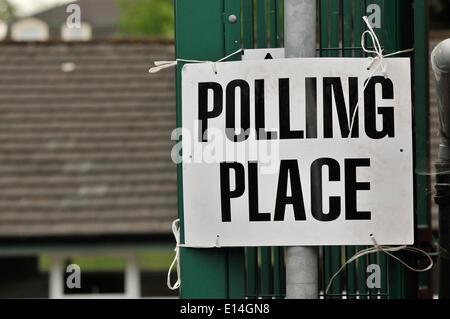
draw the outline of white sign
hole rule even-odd
[[[185,246],[192,247],[236,246],[343,245],[372,245],[370,235],[374,235],[379,244],[413,244],[413,159],[410,60],[405,58],[385,59],[387,78],[378,73],[369,79],[373,70],[367,70],[368,60],[361,58],[302,58],[304,59],[255,60],[217,63],[215,67],[210,63],[185,64],[182,71],[182,123],[183,197]],[[363,86],[368,79],[367,87],[363,92]]]

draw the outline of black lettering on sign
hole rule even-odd
[[[246,81],[242,80],[233,80],[227,85],[226,90],[226,134],[229,140],[235,142],[239,142],[244,141],[248,138],[249,134],[250,122],[250,99],[249,92],[250,90],[249,85]],[[236,111],[235,108],[235,100],[236,88],[240,88],[240,107],[241,121],[240,125],[241,131],[239,135],[236,135],[235,118]]]
[[[394,99],[394,95],[393,84],[391,80],[382,76],[375,76],[370,79],[364,93],[365,105],[365,129],[367,136],[373,139],[381,139],[386,136],[391,137],[395,137],[394,120],[394,107],[376,107],[376,98],[375,89],[377,84],[382,85],[382,99]],[[383,126],[380,132],[376,127],[376,118],[377,114],[382,115]],[[376,108],[378,112],[375,112]]]
[[[290,86],[288,77],[287,78],[279,79],[279,119],[280,139],[304,139],[304,132],[300,130],[296,131],[290,131],[290,90],[289,86]]]
[[[243,195],[245,190],[245,170],[243,165],[236,162],[230,163],[220,163],[220,178],[221,196],[221,200],[222,222],[231,222],[231,199],[239,197]],[[230,171],[234,169],[235,175],[235,189],[231,191],[230,184]]]
[[[341,133],[341,137],[345,138],[349,136],[352,117],[355,110],[358,99],[358,78],[352,77],[349,78],[349,96],[350,110],[348,114],[345,102],[341,80],[339,77],[323,77],[323,88],[324,108],[323,112],[324,120],[324,138],[333,138],[333,95],[335,103]],[[359,137],[358,112],[357,110],[356,113],[355,120],[353,125],[351,137],[355,138]]]
[[[370,190],[370,183],[366,182],[357,182],[357,176],[356,171],[357,167],[370,167],[370,159],[366,158],[362,158],[358,159],[345,159],[345,186],[346,220],[371,220],[371,211],[357,211],[357,190]]]
[[[275,139],[277,136],[276,132],[270,132],[265,131],[265,97],[264,84],[264,80],[255,80],[255,113],[256,135],[258,140],[262,140],[269,139],[267,140]]]
[[[314,218],[320,221],[333,221],[339,217],[341,210],[341,199],[337,196],[333,196],[329,197],[329,212],[325,213],[323,210],[323,192],[322,181],[323,183],[322,173],[323,167],[327,166],[328,168],[329,181],[340,181],[340,165],[335,159],[329,158],[321,158],[314,161],[311,166],[311,210]]]
[[[207,82],[203,83],[199,83],[198,92],[198,117],[200,122],[199,133],[199,142],[207,142],[207,137],[205,133],[207,130],[208,126],[207,122],[208,118],[212,118],[216,117],[220,115],[223,109],[223,91],[221,85],[217,83],[213,82]],[[211,111],[208,111],[208,90],[213,90],[213,107]]]
[[[248,183],[249,203],[249,222],[258,221],[270,221],[271,217],[270,213],[259,213],[258,196],[258,162],[248,162],[248,177],[249,185]]]
[[[306,138],[317,138],[317,78],[306,78],[305,81],[306,106]]]
[[[276,200],[274,218],[275,221],[284,221],[286,205],[293,205],[295,220],[306,220],[305,210],[298,164],[297,160],[281,160],[278,183]],[[290,180],[291,192],[291,196],[287,196],[287,189],[288,179]]]

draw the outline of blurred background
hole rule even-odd
[[[174,256],[174,241],[170,225],[177,216],[176,166],[171,161],[171,132],[175,127],[175,107],[174,72],[169,71],[151,75],[147,72],[154,60],[173,60],[173,0],[82,0],[78,1],[34,0],[0,0],[0,71],[0,297],[18,298],[51,297],[177,297],[166,286],[167,271]],[[81,289],[68,289],[65,281],[72,272],[65,272],[68,264],[78,264],[81,269]]]
[[[174,255],[171,224],[177,215],[177,193],[176,168],[169,157],[173,143],[169,137],[175,126],[175,93],[174,72],[167,70],[154,75],[148,75],[148,69],[154,60],[172,60],[174,56],[173,33],[174,28],[173,0],[0,0],[0,297],[14,298],[113,297],[177,297],[177,293],[166,288],[167,271]],[[450,2],[446,0],[430,0],[430,52],[439,41],[450,37]],[[418,173],[431,175],[429,194],[434,194],[433,164],[438,158],[439,133],[435,91],[430,69],[429,144],[429,171]],[[82,272],[80,289],[68,289],[65,283],[71,273],[65,270],[70,263],[79,265]],[[433,229],[437,230],[437,209],[430,195]]]

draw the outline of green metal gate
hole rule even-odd
[[[428,84],[427,3],[423,0],[318,0],[319,38],[318,55],[326,57],[364,57],[359,40],[365,26],[362,20],[369,5],[380,5],[382,26],[375,30],[387,53],[414,47],[413,57],[415,124],[415,144],[416,150],[415,165],[417,170],[428,171],[427,126]],[[283,0],[175,0],[175,58],[215,61],[239,49],[278,47],[283,47]],[[283,298],[285,294],[285,249],[281,247],[260,247],[258,248],[181,249],[181,298]],[[362,257],[355,263],[348,266],[341,276],[337,277],[327,295],[323,293],[331,277],[341,266],[344,260],[350,258],[355,252],[366,247],[322,247],[320,255],[321,265],[321,296],[329,298],[416,298],[419,294],[419,288],[425,291],[430,287],[429,274],[421,274],[420,278],[393,259],[383,254]],[[429,199],[426,193],[428,177],[416,175],[416,244],[425,247],[431,240],[429,209]],[[375,263],[381,266],[381,289],[366,290],[366,265]],[[181,127],[181,74],[182,62],[177,65],[177,127]],[[181,165],[178,165],[178,179],[179,215],[181,222],[181,242],[183,242],[183,202]],[[402,253],[402,258],[414,265],[421,261]],[[232,14],[237,16],[237,23],[230,23],[227,17]],[[236,55],[228,60],[239,60],[240,56]]]

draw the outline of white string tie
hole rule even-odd
[[[156,66],[149,69],[149,73],[156,73],[164,69],[175,66],[180,62],[197,63],[211,63],[212,67],[214,73],[217,74],[217,66],[216,64],[225,60],[243,51],[242,47],[240,49],[216,61],[207,61],[197,60],[181,59],[177,59],[174,61],[155,61],[154,64]]]
[[[380,61],[377,65],[372,71],[365,83],[363,87],[363,93],[365,90],[370,80],[375,74],[380,67],[383,75],[387,79],[387,67],[384,62],[385,58],[396,55],[415,51],[414,48],[398,51],[386,55],[382,55],[384,50],[381,46],[379,40],[370,23],[367,17],[365,16],[361,19],[363,19],[367,26],[368,30],[364,31],[361,36],[361,46],[364,52],[375,55],[375,57],[368,57],[369,62],[367,70],[371,70],[377,61]],[[358,101],[353,112],[351,122],[348,138],[351,134],[352,133],[356,115],[359,108],[361,93],[358,98]],[[367,49],[365,43],[365,37],[367,34],[370,37],[374,50]]]
[[[175,290],[179,288],[181,283],[180,276],[180,234],[179,219],[177,219],[173,221],[172,226],[172,231],[176,241],[175,254],[174,260],[172,262],[168,271],[167,280],[167,285],[170,290]],[[173,286],[171,283],[171,279],[170,276],[173,268],[176,263],[177,267],[177,279]]]
[[[424,272],[428,271],[433,267],[434,263],[432,257],[425,251],[415,247],[401,246],[395,246],[397,247],[389,246],[380,246],[373,235],[370,235],[374,247],[367,248],[358,252],[345,262],[339,269],[332,277],[326,289],[325,293],[327,294],[334,280],[346,266],[359,258],[366,255],[374,253],[383,252],[388,255],[400,262],[404,266],[412,271],[417,272]],[[426,268],[422,269],[417,269],[410,266],[398,257],[390,252],[396,252],[401,250],[410,251],[423,254],[428,258],[429,264]]]
[[[167,278],[167,285],[170,290],[175,290],[179,288],[181,284],[180,269],[181,269],[180,264],[180,247],[186,247],[185,245],[180,243],[180,228],[179,224],[181,219],[175,219],[172,224],[172,231],[176,241],[175,254],[174,258],[169,268]],[[212,248],[221,248],[220,241],[220,235],[217,235],[215,239],[215,244],[208,246],[196,246],[195,248],[209,249]],[[177,280],[172,286],[171,279],[171,273],[176,263],[177,269]]]

